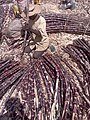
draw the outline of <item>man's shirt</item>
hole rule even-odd
[[[49,45],[49,40],[46,30],[46,22],[44,18],[45,17],[39,16],[39,19],[37,14],[37,17],[33,20],[29,20],[29,27],[33,29],[34,30],[36,30],[40,32],[42,34],[40,35],[34,35],[36,34],[32,33],[33,40],[32,44],[35,44],[36,46],[36,51],[43,51],[47,49]]]

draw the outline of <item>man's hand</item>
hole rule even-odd
[[[29,31],[30,27],[29,29],[29,24],[25,23],[25,27],[24,25],[22,29],[25,31],[25,30]]]
[[[25,23],[25,25],[22,29],[25,31],[26,29],[29,33],[33,33],[39,36],[41,36],[41,34],[39,30],[35,30],[30,27],[29,24]]]
[[[30,30],[30,32],[35,34],[39,36],[41,36],[41,34],[39,30],[37,30],[30,28],[29,32]]]

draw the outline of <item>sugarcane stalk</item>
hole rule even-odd
[[[74,57],[74,60],[78,61],[78,67],[79,65],[81,69],[82,67],[82,70],[85,74],[85,71],[90,72],[90,67],[89,63],[85,60],[83,56],[77,48],[76,48],[72,45],[68,45],[67,48],[69,49],[69,53],[71,51],[70,55],[71,55],[73,59]]]
[[[9,60],[5,62],[5,63],[0,66],[0,75],[4,69],[10,66],[11,61]]]
[[[73,44],[78,45],[78,47],[80,47],[88,51],[89,53],[90,51],[90,45],[88,45],[86,41],[83,39],[78,39],[73,42]]]
[[[38,96],[39,102],[38,100],[39,103],[38,104],[37,111],[36,109],[38,120],[40,115],[40,110],[42,114],[43,113],[44,113],[43,116],[45,114],[43,110],[44,107],[45,109],[45,102],[44,95],[42,91],[43,90],[42,87],[39,75],[38,76],[39,72],[39,68],[38,70],[37,66],[34,66],[34,67],[36,71],[36,78],[35,76],[36,80],[36,84]],[[39,65],[38,62],[37,65]],[[40,119],[41,119],[41,118],[40,117]]]
[[[58,65],[59,65],[61,69],[60,74],[60,76],[63,76],[63,79],[65,83],[65,90],[66,88],[65,94],[66,92],[65,96],[65,100],[64,107],[62,115],[62,119],[66,119],[67,115],[67,112],[64,112],[69,109],[70,95],[70,86],[69,82],[68,77],[66,74],[66,72],[63,66],[62,66],[60,58],[56,55],[55,56],[55,60],[56,60]],[[65,114],[66,114],[66,115],[65,116]]]
[[[50,61],[51,61],[51,62],[55,68],[56,70],[56,74],[55,87],[54,86],[55,91],[54,89],[55,93],[54,100],[52,106],[51,112],[50,119],[53,119],[53,116],[55,118],[56,117],[55,114],[55,107],[57,104],[57,100],[58,96],[57,98],[58,93],[58,89],[59,79],[59,72],[60,68],[59,67],[56,63],[56,62],[53,58],[53,56],[46,55],[45,57]],[[59,109],[58,107],[57,109]],[[59,115],[60,117],[60,114]]]
[[[21,68],[17,66],[15,67],[10,71],[7,73],[3,75],[5,76],[1,76],[0,81],[0,85],[1,87],[3,83],[4,85],[4,81],[6,84],[6,80],[12,76],[14,75],[12,74],[14,74],[20,70]]]
[[[74,61],[77,62],[81,70],[85,73],[85,70],[83,65],[84,65],[80,58],[79,57],[73,49],[71,49],[68,45],[67,48],[64,49],[63,47],[63,49],[65,52],[69,54],[71,58],[73,58]]]
[[[22,80],[24,76],[25,77],[27,72],[27,68],[24,72],[23,70],[23,74],[19,79],[11,88],[8,93],[9,94],[7,94],[4,96],[6,100],[6,101],[10,98],[14,91]],[[2,103],[0,103],[1,106],[3,106],[1,111],[0,112],[1,116],[3,114],[5,106],[5,101],[2,101]]]
[[[80,96],[87,102],[88,106],[90,103],[89,103],[90,102],[89,99],[87,95],[83,93],[83,91],[84,89],[81,88],[80,86],[77,86],[77,89],[79,90],[79,94],[80,94]],[[81,62],[82,58],[78,57],[78,59],[80,61],[79,63],[77,62],[77,59],[76,62],[79,65],[80,64],[81,66],[84,65],[84,63],[82,64],[82,62]],[[83,43],[83,45],[86,47],[86,50],[88,47],[87,47],[86,43],[83,43],[83,41],[82,40],[79,40],[80,41],[80,43]],[[76,50],[77,53],[82,54]],[[73,58],[74,57],[75,60],[75,57],[72,55],[71,57]],[[85,66],[86,68],[85,69],[88,69],[85,64]],[[68,67],[71,65],[67,64]],[[68,53],[71,55],[71,52]],[[89,72],[87,73],[88,76]],[[80,80],[79,81],[80,82]],[[88,49],[89,50],[89,49]],[[72,51],[73,51],[73,50]],[[69,66],[68,65],[69,65]],[[89,70],[88,70],[89,71]],[[78,78],[78,77],[77,77]],[[82,91],[82,92],[81,92]]]
[[[72,46],[70,46],[70,50],[72,48],[76,53],[78,55],[78,59],[79,59],[81,66],[83,63],[84,69],[88,70],[89,73],[90,66],[89,68],[89,63],[87,62],[86,61],[83,56],[80,52],[79,50]]]
[[[48,88],[50,91],[52,95],[54,92],[53,92],[53,87],[55,86],[53,85],[53,81],[55,79],[55,76],[53,76],[52,71],[47,65],[47,64],[45,64],[46,62],[43,62],[43,65],[44,66],[46,71],[47,71],[48,74],[48,78],[50,76],[50,78],[49,79],[51,78],[51,80],[49,80],[49,84],[51,87]],[[52,80],[52,81],[51,81]]]
[[[4,74],[14,67],[15,65],[16,64],[12,61],[10,64],[10,66],[8,66],[8,69],[3,70],[1,74],[0,73],[1,78],[3,74]],[[18,64],[16,63],[18,66],[19,64],[18,62]]]
[[[7,68],[9,69],[6,69],[3,71],[1,76],[0,77],[5,73],[6,73],[10,70],[14,68],[14,67],[19,65],[19,63],[18,62],[14,62],[12,61],[9,67]]]
[[[51,94],[49,89],[50,87],[49,81],[48,74],[44,66],[43,67],[43,63],[44,62],[40,61],[40,67],[39,67],[44,80],[45,87],[48,95],[47,95],[49,100],[49,97],[50,99]]]
[[[86,55],[90,62],[90,48],[88,46],[90,46],[90,45],[87,45],[87,44],[83,38],[82,40],[79,39],[78,40],[76,40],[73,42],[73,45],[74,45],[83,51]],[[83,44],[83,40],[85,43]],[[82,42],[81,41],[82,41]],[[85,44],[85,45],[84,45]]]
[[[1,58],[0,62],[0,66],[7,61],[7,59],[3,60]]]
[[[48,110],[47,115],[48,120],[49,118],[50,115],[49,114],[51,110],[52,103],[53,99],[52,100],[54,93],[50,92],[51,90],[50,91],[51,86],[51,82],[49,81],[51,81],[49,77],[47,72],[46,71],[45,66],[44,68],[42,61],[40,64],[39,70],[41,67],[41,71],[40,69],[42,76],[42,77],[44,81],[43,81],[45,86],[46,92],[48,98],[47,102],[48,106],[46,106],[47,112]],[[42,64],[41,65],[41,63],[42,63]],[[52,87],[52,89],[53,89],[53,88]]]
[[[16,73],[14,77],[12,75],[12,78],[8,81],[6,82],[8,83],[3,84],[3,85],[0,89],[1,89],[0,92],[0,100],[6,92],[7,91],[9,90],[12,85],[13,87],[13,83],[14,85],[16,81],[22,76],[23,72],[22,71],[18,71],[20,72]]]

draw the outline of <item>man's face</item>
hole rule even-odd
[[[29,19],[34,20],[36,18],[37,14],[32,15],[34,16],[29,16]]]

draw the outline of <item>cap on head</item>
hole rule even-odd
[[[39,14],[41,12],[41,8],[40,5],[29,4],[29,11],[28,15],[31,16],[36,15],[34,14]],[[25,11],[22,12],[21,15],[24,19],[26,17],[26,13],[27,13],[25,8]]]
[[[33,16],[35,14],[39,14],[41,11],[40,5],[35,5],[29,4],[29,16]]]

